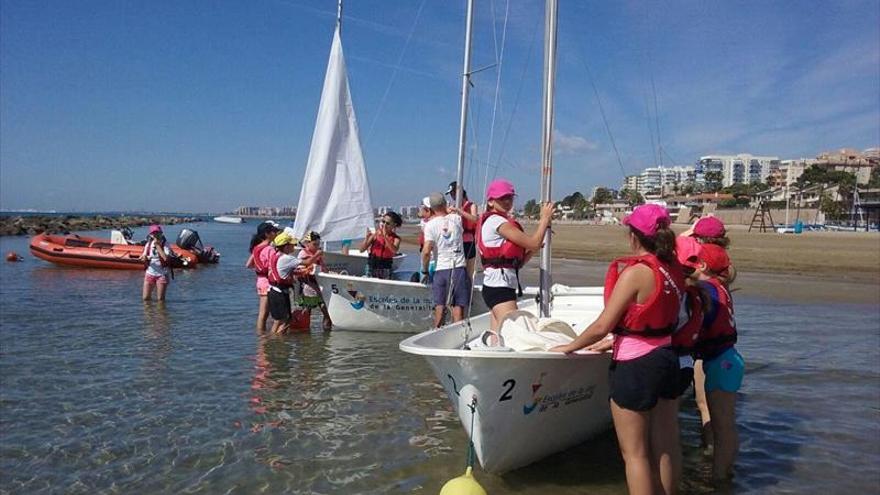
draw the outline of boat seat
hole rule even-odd
[[[90,245],[91,244],[87,241],[78,239],[66,239],[64,245],[67,247],[89,247]]]

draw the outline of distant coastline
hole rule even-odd
[[[0,215],[0,236],[15,235],[35,235],[40,233],[61,234],[67,234],[74,231],[116,229],[139,227],[152,224],[169,225],[204,221],[204,217],[179,214],[169,214],[137,215],[129,213],[84,213],[80,214],[62,213],[55,214],[39,213],[32,213],[11,215],[2,211]]]

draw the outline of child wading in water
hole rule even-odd
[[[715,244],[702,244],[699,255],[700,266],[695,273],[706,304],[703,322],[696,344],[696,356],[703,360],[703,369],[705,373],[705,391],[711,419],[710,423],[714,438],[713,473],[716,479],[726,479],[731,476],[733,463],[739,449],[735,415],[736,392],[740,389],[744,373],[744,360],[734,347],[737,340],[737,332],[731,295],[722,280],[728,273],[730,262],[725,249]]]
[[[256,327],[257,331],[262,332],[266,331],[266,323],[269,315],[268,300],[268,293],[270,286],[268,279],[269,268],[268,263],[268,255],[273,249],[272,242],[280,230],[280,226],[275,221],[266,221],[259,225],[256,233],[251,240],[250,250],[251,254],[246,262],[245,266],[254,270],[256,274],[256,290],[259,300],[259,306]]]
[[[297,277],[302,284],[302,291],[297,304],[307,310],[310,318],[312,309],[319,307],[323,315],[322,327],[326,331],[332,330],[332,322],[325,303],[322,297],[315,273],[316,268],[325,271],[323,253],[320,249],[320,235],[316,232],[310,231],[304,237],[301,243],[302,249],[298,254],[298,258],[304,262],[310,260],[312,265],[303,271],[297,270]]]
[[[157,290],[157,301],[164,301],[167,288],[171,275],[171,260],[172,252],[166,241],[160,225],[152,225],[149,229],[148,240],[139,259],[147,263],[142,292],[142,298],[145,302],[151,299],[154,286]]]

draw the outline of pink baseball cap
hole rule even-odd
[[[701,244],[695,238],[687,236],[678,236],[676,239],[676,251],[677,259],[681,265],[693,268],[699,268],[700,262]]]
[[[160,233],[162,232],[162,228],[158,225],[156,224],[149,226],[149,234]]]
[[[649,237],[653,237],[657,232],[658,228],[663,227],[669,227],[671,220],[666,208],[655,204],[644,204],[635,208],[632,213],[624,218],[623,224],[634,228],[643,234]]]
[[[501,198],[510,195],[515,195],[515,190],[512,183],[504,179],[496,179],[491,182],[487,188],[486,193],[486,198],[491,200]]]
[[[699,237],[723,237],[726,231],[723,222],[717,218],[712,216],[704,217],[697,221],[693,229],[693,234]]]

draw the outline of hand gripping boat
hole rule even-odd
[[[479,337],[489,326],[489,314],[484,314],[465,321],[414,335],[398,345],[403,352],[424,356],[446,391],[467,433],[472,436],[477,457],[484,470],[495,473],[502,473],[528,464],[581,443],[610,426],[610,415],[607,380],[610,354],[584,351],[568,355],[556,352],[517,352],[505,347],[478,347]],[[552,317],[568,322],[578,334],[597,318],[604,306],[602,288],[569,288],[557,285],[552,288]],[[537,314],[537,304],[534,300],[520,303],[520,308]],[[470,404],[475,397],[476,403],[472,432]]]
[[[75,234],[60,236],[44,234],[39,234],[30,239],[30,252],[36,257],[54,263],[65,265],[92,268],[143,270],[146,265],[139,259],[145,247],[137,244],[124,244],[112,243],[104,239],[81,236]],[[171,266],[183,268],[195,268],[198,263],[197,254],[173,244],[170,248],[180,261]]]

